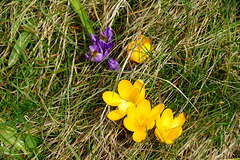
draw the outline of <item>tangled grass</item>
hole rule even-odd
[[[93,25],[95,32],[99,35],[99,30],[111,26],[114,32],[114,46],[109,56],[116,58],[123,68],[133,67],[131,71],[121,70],[118,74],[108,69],[106,60],[101,63],[94,63],[86,60],[84,54],[89,52],[88,46],[92,44],[88,33],[81,23],[79,16],[71,7],[71,2],[66,0],[40,1],[35,0],[16,1],[2,0],[0,4],[0,55],[1,59],[0,68],[0,114],[1,118],[0,129],[1,133],[0,158],[5,159],[157,159],[219,159],[240,158],[240,147],[239,142],[240,128],[239,113],[240,95],[240,60],[239,51],[240,36],[239,1],[210,0],[187,1],[163,0],[156,1],[144,0],[134,1],[118,0],[80,1]],[[145,82],[147,98],[151,99],[152,106],[158,105],[160,94],[163,103],[174,111],[176,116],[182,112],[186,113],[187,120],[183,127],[183,134],[172,145],[164,145],[157,140],[152,131],[148,132],[148,138],[140,143],[135,143],[131,137],[132,133],[123,128],[122,122],[116,123],[108,120],[106,116],[112,108],[106,105],[102,99],[102,93],[107,90],[114,90],[121,79],[127,79],[133,81],[140,78]],[[126,54],[127,45],[142,34],[152,39],[155,51],[148,60],[140,64],[128,61]],[[15,140],[8,144],[4,139],[3,133],[14,133]],[[22,144],[27,151],[23,151],[17,144]]]

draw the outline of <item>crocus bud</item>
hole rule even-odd
[[[127,55],[130,54],[131,54],[130,56],[130,60],[134,61],[138,63],[142,63],[145,60],[149,58],[149,54],[152,54],[150,53],[155,51],[154,50],[152,46],[152,43],[150,39],[142,35],[140,38],[141,39],[136,41],[131,41],[133,42],[129,43],[127,51]]]
[[[109,58],[108,62],[110,70],[117,70],[117,72],[120,68],[119,64],[115,59],[111,58]]]

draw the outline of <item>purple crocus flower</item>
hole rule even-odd
[[[96,62],[100,62],[106,58],[110,52],[110,51],[113,46],[112,37],[113,39],[113,34],[112,30],[108,27],[107,27],[104,34],[101,30],[100,38],[90,33],[90,36],[95,45],[89,47],[91,53],[87,54],[85,54],[85,56],[87,59],[88,60]]]
[[[113,39],[113,31],[108,27],[107,27],[104,34],[101,29],[101,32],[99,42],[100,46],[104,49],[111,49],[113,46],[112,37]]]
[[[117,70],[117,72],[120,68],[119,63],[114,59],[113,58],[109,58],[108,63],[110,70]]]

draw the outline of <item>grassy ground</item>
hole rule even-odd
[[[91,62],[86,60],[84,54],[89,53],[88,46],[92,44],[89,34],[82,26],[79,16],[72,8],[69,1],[44,1],[32,0],[17,1],[1,0],[0,5],[0,112],[0,130],[1,134],[0,159],[160,159],[217,159],[240,158],[240,116],[239,112],[240,94],[240,44],[240,23],[239,2],[235,0],[230,1],[222,0],[177,1],[171,0],[154,1],[146,0],[133,1],[115,0],[81,1],[90,20],[94,22],[93,27],[98,35],[100,30],[110,25],[114,32],[114,47],[109,55],[119,61],[121,66],[132,67],[133,71],[126,71],[116,74],[108,69],[107,60],[99,64]],[[145,82],[147,95],[153,106],[159,104],[159,92],[165,106],[171,108],[177,115],[182,112],[186,113],[187,120],[183,127],[183,134],[171,145],[162,144],[157,140],[152,131],[148,132],[149,138],[140,143],[135,143],[132,139],[132,134],[123,127],[121,119],[118,123],[109,120],[106,116],[113,108],[106,105],[102,99],[102,92],[113,89],[122,78],[133,82],[140,78]],[[138,64],[126,60],[126,51],[128,43],[137,38],[141,34],[152,39],[155,51],[146,62]]]

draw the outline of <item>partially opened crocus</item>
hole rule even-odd
[[[110,52],[110,51],[113,46],[113,44],[112,40],[113,34],[112,30],[108,27],[107,27],[104,34],[101,30],[101,34],[100,38],[95,35],[94,35],[90,33],[90,36],[95,45],[89,46],[90,52],[89,54],[85,54],[85,58],[86,56],[87,60],[90,60],[96,62],[100,62],[102,61],[107,57]]]
[[[142,35],[141,37],[140,35],[140,39],[141,40],[133,41],[128,45],[127,53],[128,54],[126,55],[131,54],[130,56],[130,60],[134,61],[138,63],[140,63],[147,59],[148,58],[150,53],[154,52],[151,41],[150,39]]]
[[[185,118],[184,113],[182,113],[177,117],[174,120],[173,117],[173,113],[171,109],[168,108],[164,110],[160,118],[160,115],[156,120],[156,125],[155,134],[161,142],[168,144],[174,143],[173,142],[173,140],[177,138],[181,135],[183,130],[182,129],[182,125],[184,124],[185,120]]]
[[[113,58],[109,58],[108,63],[110,70],[117,70],[117,72],[120,68],[119,63],[114,59]]]
[[[104,92],[102,96],[104,101],[109,105],[112,106],[118,106],[118,108],[116,110],[112,111],[107,115],[109,119],[114,121],[123,118],[128,112],[130,110],[137,105],[138,105],[138,103],[144,99],[145,95],[145,87],[144,83],[141,79],[137,79],[133,85],[132,84],[130,81],[126,80],[121,80],[118,85],[118,93],[110,91],[108,91]]]
[[[142,100],[138,105],[131,110],[129,112],[124,120],[124,125],[128,130],[133,132],[133,140],[136,142],[140,142],[145,139],[147,134],[147,130],[148,130],[152,129],[155,125],[155,121],[158,115],[162,112],[164,108],[164,104],[162,103],[158,105],[152,109],[151,108],[150,102],[147,100]]]

